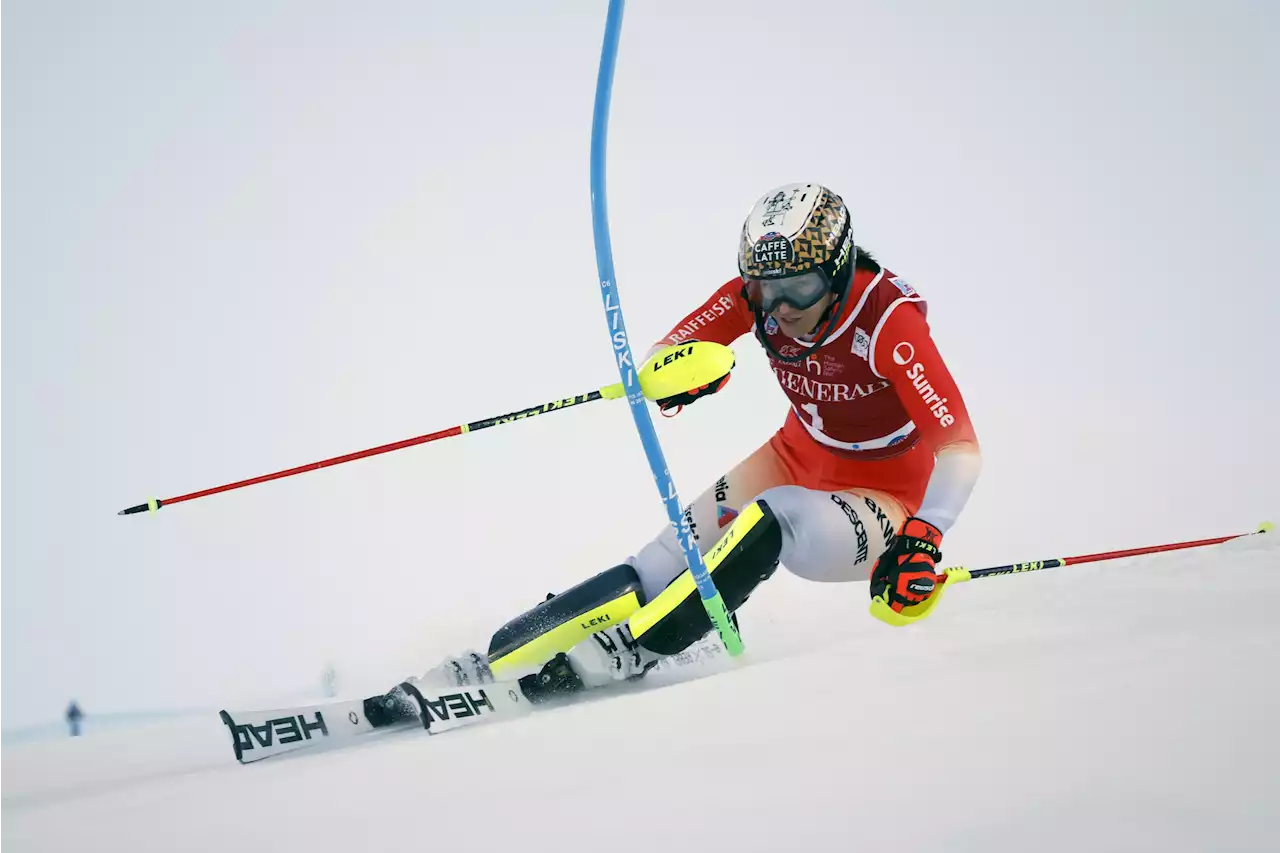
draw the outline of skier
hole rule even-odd
[[[819,184],[790,184],[773,189],[757,201],[743,224],[738,251],[738,272],[651,348],[644,361],[670,347],[701,340],[726,345],[749,333],[760,343],[791,406],[780,429],[686,507],[685,519],[736,625],[737,608],[779,566],[816,583],[870,580],[871,612],[897,625],[922,616],[932,607],[941,542],[967,502],[981,467],[979,445],[960,392],[930,336],[925,301],[908,282],[882,266],[854,240],[850,213],[840,196]],[[487,653],[472,651],[447,660],[424,678],[439,675],[452,686],[516,678],[532,701],[635,677],[705,636],[712,629],[673,529],[669,526],[624,561],[547,600],[503,626],[493,636]],[[727,374],[695,390],[656,402],[666,416],[726,387]]]
[[[69,704],[65,712],[65,717],[72,737],[78,737],[81,733],[81,721],[84,715],[82,711],[74,699]]]

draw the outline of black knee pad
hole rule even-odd
[[[746,506],[704,558],[704,562],[729,612],[736,611],[760,583],[772,576],[778,565],[782,542],[781,526],[766,501],[758,499]],[[629,624],[632,635],[642,647],[662,655],[676,654],[707,634],[713,628],[691,573],[687,569],[661,593],[631,616]]]
[[[488,653],[491,668],[497,678],[503,678],[539,668],[559,652],[566,652],[583,639],[606,627],[623,622],[642,606],[644,599],[642,584],[633,567],[621,563],[545,601],[509,622],[492,635]]]

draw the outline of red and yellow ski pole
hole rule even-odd
[[[274,472],[165,499],[152,498],[147,502],[121,510],[118,515],[129,515],[148,511],[155,512],[162,507],[300,474],[475,431],[602,399],[611,399],[622,396],[621,383],[586,393],[538,405],[507,414],[488,418],[422,435]]]
[[[119,511],[117,515],[130,515],[149,511],[154,514],[162,507],[308,472],[532,417],[603,399],[617,399],[626,396],[623,383],[618,382],[593,391],[422,435],[234,482],[164,499],[151,498],[146,502]],[[664,348],[654,354],[637,373],[643,395],[650,400],[659,400],[695,389],[723,377],[736,364],[731,348],[710,342],[693,342]]]
[[[1219,544],[1244,537],[1269,533],[1275,529],[1271,522],[1263,522],[1257,530],[1246,533],[1076,556],[1056,558],[976,569],[949,566],[936,576],[937,588],[932,596],[921,604],[903,608],[902,612],[894,611],[888,604],[886,596],[873,599],[870,610],[871,614],[887,624],[898,626],[910,624],[926,617],[933,611],[945,590],[955,584],[985,577],[1014,574],[1067,566]]]

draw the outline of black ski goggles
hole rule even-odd
[[[788,304],[797,310],[805,310],[817,304],[831,289],[829,280],[820,270],[814,269],[796,276],[764,279],[744,278],[747,298],[765,314],[771,313],[784,303]]]

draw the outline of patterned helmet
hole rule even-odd
[[[820,272],[827,285],[840,293],[848,282],[852,266],[853,238],[849,211],[841,198],[823,185],[809,183],[785,185],[772,190],[757,201],[744,222],[739,245],[739,269],[744,282],[789,278],[815,271]]]

